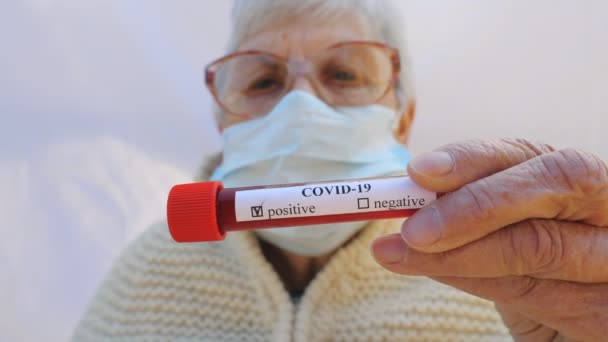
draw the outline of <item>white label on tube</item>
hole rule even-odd
[[[357,213],[409,209],[420,209],[436,199],[436,193],[424,189],[417,185],[408,177],[389,177],[382,178],[320,183],[285,187],[268,188],[248,190],[240,190],[235,193],[235,209],[237,222],[261,220]]]

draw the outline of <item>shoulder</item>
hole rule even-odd
[[[300,314],[308,317],[311,324],[301,332],[312,340],[323,340],[331,337],[322,335],[327,331],[345,340],[355,340],[357,335],[361,340],[377,339],[382,340],[501,340],[508,339],[508,333],[492,303],[459,291],[425,277],[405,276],[389,272],[376,263],[369,250],[374,239],[381,236],[398,232],[401,226],[401,220],[385,220],[375,222],[363,231],[358,238],[345,248],[337,253],[334,259],[307,294],[309,301]],[[336,317],[330,323],[325,317]],[[323,311],[327,316],[317,315]],[[327,329],[329,323],[333,328]]]
[[[183,328],[195,319],[202,323],[214,319],[211,315],[217,303],[210,303],[222,295],[222,287],[228,284],[241,282],[242,267],[227,243],[209,243],[181,244],[174,242],[169,233],[165,221],[152,226],[127,247],[115,263],[93,300],[75,333],[75,340],[89,340],[97,338],[120,337],[128,338],[153,334],[161,327],[188,332]]]
[[[187,278],[186,274],[193,276],[201,271],[202,266],[205,270],[205,274],[222,271],[238,265],[238,261],[228,244],[222,242],[202,243],[176,243],[170,235],[166,222],[162,221],[151,226],[137,239],[127,247],[117,261],[108,278],[108,282],[130,280],[129,284],[143,286],[154,278],[174,281],[176,285]],[[142,283],[133,283],[136,279]]]
[[[229,262],[234,258],[230,250],[229,246],[222,242],[200,243],[178,243],[174,241],[170,235],[166,221],[162,221],[151,226],[145,231],[132,243],[127,247],[117,262],[117,266],[134,262],[140,263],[147,268],[139,270],[144,270],[148,268],[171,267],[175,266],[175,262],[193,260],[203,261],[220,258]]]

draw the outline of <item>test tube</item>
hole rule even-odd
[[[287,227],[355,221],[361,221],[407,217],[438,198],[438,194],[427,190],[417,185],[407,176],[290,184],[233,188],[224,188],[222,182],[216,181],[174,185],[169,194],[167,204],[167,220],[170,232],[176,242],[195,242],[220,241],[224,239],[227,232],[268,228]]]

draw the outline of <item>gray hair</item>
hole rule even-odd
[[[303,15],[311,15],[320,19],[332,19],[349,10],[355,10],[362,14],[369,24],[376,29],[379,36],[374,39],[398,49],[400,53],[401,71],[396,86],[398,97],[403,107],[413,98],[414,94],[412,71],[405,36],[404,22],[399,9],[392,0],[234,0],[232,11],[232,34],[228,44],[228,52],[234,52],[246,34],[279,18],[297,17]],[[217,105],[215,111],[217,119],[221,118],[223,114]]]

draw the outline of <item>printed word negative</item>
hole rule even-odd
[[[374,209],[388,209],[390,210],[406,208],[411,209],[418,209],[424,207],[426,204],[426,199],[422,198],[412,198],[409,196],[400,199],[388,200],[378,200],[374,201]]]

